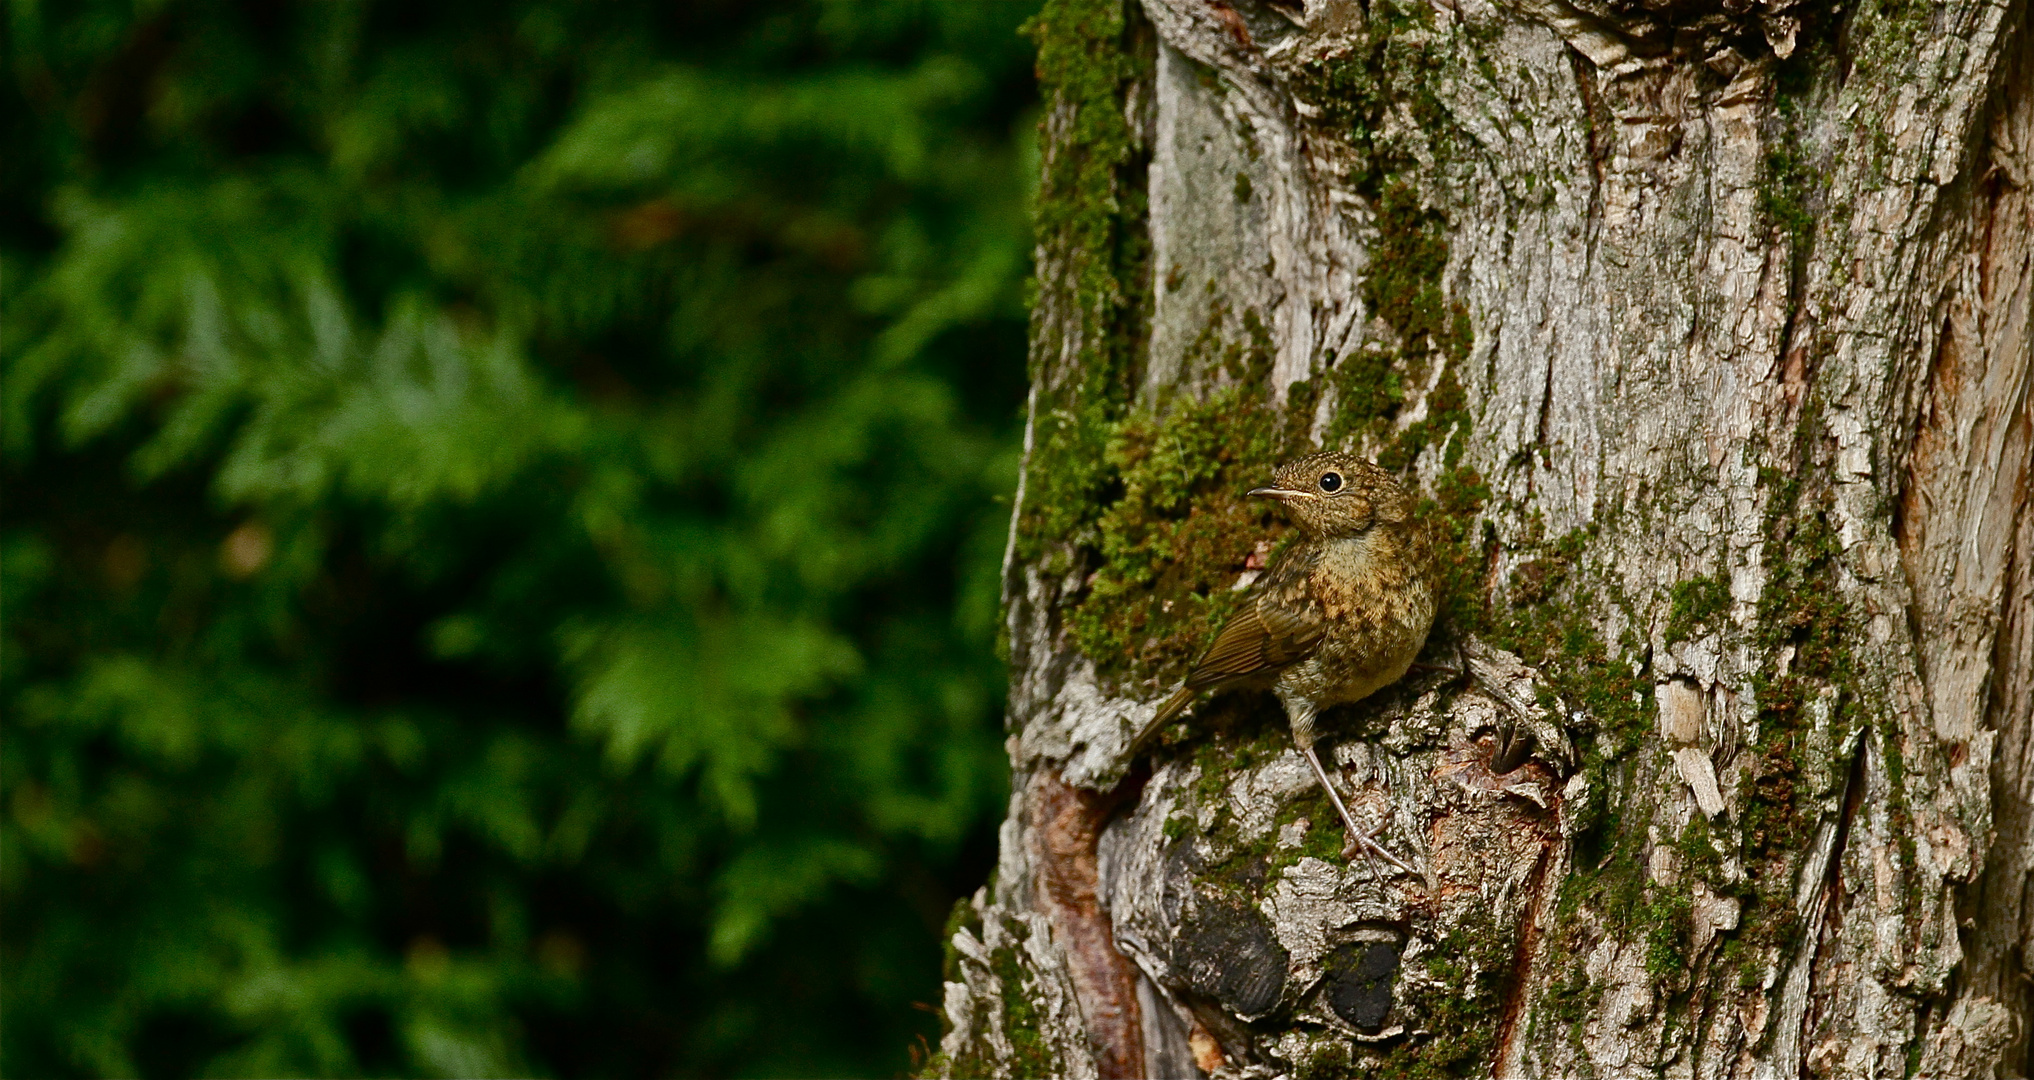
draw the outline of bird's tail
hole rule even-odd
[[[1197,691],[1184,685],[1162,704],[1152,718],[1138,733],[1131,743],[1131,753],[1138,751],[1154,736],[1182,712],[1194,699]]]

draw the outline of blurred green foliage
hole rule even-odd
[[[1021,4],[889,0],[668,4],[12,0],[0,101],[0,362],[4,362],[0,811],[0,1070],[13,1076],[898,1074],[937,994],[937,931],[948,905],[985,875],[1003,797],[996,592],[1021,404],[1033,88]]]

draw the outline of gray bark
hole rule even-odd
[[[1164,417],[1227,388],[1304,414],[1305,440],[1376,452],[1447,407],[1439,391],[1459,381],[1469,419],[1405,461],[1408,480],[1431,492],[1471,472],[1490,487],[1468,528],[1479,622],[1438,628],[1423,673],[1325,721],[1345,792],[1419,876],[1324,856],[1313,842],[1320,805],[1305,765],[1260,703],[1133,761],[1126,743],[1169,686],[1082,651],[1067,623],[1103,557],[1093,528],[1010,548],[1012,800],[997,873],[954,932],[938,1073],[1049,1075],[2027,1076],[2034,1063],[2034,581],[2034,346],[2034,55],[2025,2],[1628,4],[1586,0],[1306,1],[1144,0],[1101,47],[1130,56],[1120,99],[1134,160],[1111,174],[1150,248],[1140,293],[1110,300],[1132,326],[1122,416]],[[1043,235],[1024,503],[1065,459],[1044,454],[1044,426],[1082,407],[1105,328],[1070,282],[1084,254]],[[1381,191],[1408,191],[1447,246],[1435,286],[1471,329],[1462,355],[1419,343],[1369,302],[1391,241]],[[1352,358],[1369,348],[1396,356],[1398,407],[1369,426],[1340,424]],[[1084,151],[1072,100],[1059,94],[1044,125],[1047,162]],[[1255,336],[1269,368],[1248,375],[1207,344]],[[1563,618],[1602,648],[1540,649]],[[1520,765],[1503,749],[1526,732],[1533,749]]]

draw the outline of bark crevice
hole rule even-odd
[[[1143,1025],[1133,965],[1115,946],[1109,918],[1101,902],[1096,849],[1103,825],[1123,798],[1134,798],[1142,783],[1130,779],[1106,794],[1067,785],[1053,769],[1041,769],[1033,778],[1031,790],[1033,858],[1037,873],[1039,907],[1048,917],[1061,944],[1094,1051],[1096,1074],[1103,1080],[1145,1076]]]

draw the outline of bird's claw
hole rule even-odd
[[[1341,856],[1345,861],[1350,860],[1363,851],[1366,843],[1374,842],[1384,829],[1381,824],[1376,828],[1368,830],[1351,829],[1345,823],[1345,840],[1341,850]]]
[[[1388,851],[1371,836],[1358,832],[1347,832],[1342,854],[1345,861],[1352,860],[1359,854],[1366,851],[1376,858],[1403,872],[1410,874],[1416,873],[1414,868]]]

